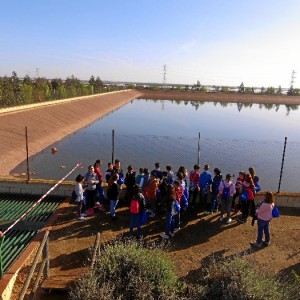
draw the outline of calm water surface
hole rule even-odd
[[[297,106],[273,105],[266,106],[255,104],[245,105],[230,103],[226,104],[214,103],[203,103],[187,101],[173,101],[135,100],[99,120],[56,143],[30,159],[30,171],[35,173],[34,178],[58,179],[62,177],[79,162],[83,163],[84,169],[79,172],[84,173],[89,165],[99,158],[103,161],[102,172],[106,169],[107,162],[112,159],[112,129],[115,129],[115,158],[120,158],[124,171],[128,164],[133,164],[135,168],[144,167],[152,169],[155,162],[160,161],[163,168],[169,163],[175,171],[182,163],[190,170],[197,161],[198,157],[198,134],[201,133],[200,146],[200,165],[207,163],[211,164],[212,169],[220,166],[223,174],[230,173],[236,174],[241,170],[247,170],[249,166],[254,166],[260,178],[261,185],[265,189],[277,190],[280,172],[284,142],[284,136],[288,139],[281,191],[299,191],[300,165],[299,155],[300,151],[300,112]],[[24,163],[16,168],[15,172],[26,172],[26,166]],[[50,150],[53,145],[58,149],[57,155],[52,155]]]

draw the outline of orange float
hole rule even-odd
[[[51,151],[53,155],[56,154],[57,150],[57,148],[53,147],[52,146]]]

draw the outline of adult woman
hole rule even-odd
[[[86,205],[87,213],[93,213],[92,209],[94,208],[95,204],[96,195],[97,191],[96,189],[99,182],[99,180],[97,174],[94,172],[94,168],[91,164],[88,168],[88,172],[86,173],[84,182],[87,187],[86,188]]]

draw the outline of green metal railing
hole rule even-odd
[[[0,238],[0,276],[2,277],[12,264],[16,260],[39,231],[45,224],[49,218],[62,202],[65,197],[53,196],[47,196],[40,205],[26,215],[20,223],[15,226],[15,227]],[[38,196],[10,194],[0,194],[0,230],[3,231],[10,226],[13,221],[23,214],[38,200]]]

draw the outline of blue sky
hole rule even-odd
[[[13,70],[21,77],[27,75],[35,78],[38,68],[38,75],[49,78],[64,78],[73,75],[81,79],[89,79],[91,75],[98,76],[104,80],[154,82],[163,83],[163,64],[167,66],[166,81],[170,83],[193,84],[199,80],[201,84],[216,85],[239,85],[243,81],[246,86],[260,86],[289,87],[292,70],[300,73],[300,0],[294,0],[181,0],[129,0],[125,1],[67,0],[0,0],[0,76],[10,76]],[[294,86],[300,88],[300,79],[296,78]]]

